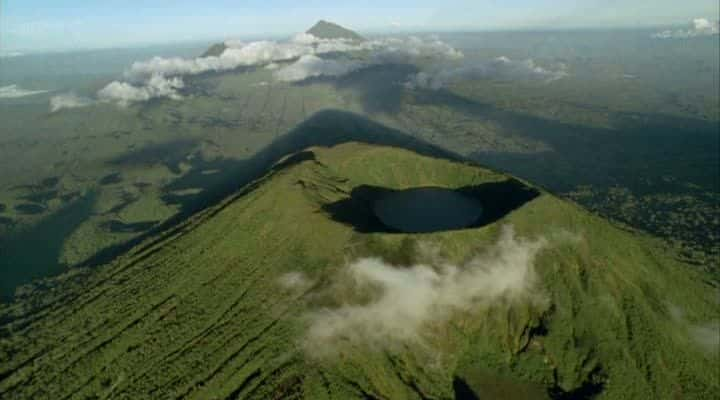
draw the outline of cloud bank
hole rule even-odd
[[[0,52],[0,58],[11,58],[20,57],[24,55],[23,53],[14,51],[9,51],[11,52]]]
[[[425,60],[434,61],[454,61],[462,59],[464,55],[459,51],[435,37],[423,39],[413,36],[402,38],[387,38],[358,43],[347,41],[318,41],[311,36],[303,33],[311,39],[295,37],[302,42],[310,42],[315,44],[315,54],[322,54],[334,52],[342,52],[363,51],[367,53],[362,59],[325,59],[315,56],[304,56],[290,65],[278,70],[275,74],[276,79],[287,82],[298,82],[310,78],[323,76],[338,77],[368,67],[387,64],[407,64]]]
[[[695,18],[691,28],[684,30],[666,30],[652,35],[653,38],[660,39],[685,39],[699,37],[716,35],[720,34],[720,21],[713,21],[703,18]]]
[[[407,87],[439,88],[458,80],[476,78],[487,78],[507,79],[530,78],[550,81],[559,79],[566,75],[564,68],[557,70],[548,70],[536,65],[532,60],[514,61],[502,57],[485,64],[458,67],[457,61],[464,59],[463,53],[434,36],[420,38],[415,36],[384,38],[361,42],[344,39],[321,39],[306,33],[301,33],[284,42],[268,41],[245,42],[237,40],[225,41],[225,50],[218,56],[199,57],[190,59],[177,57],[166,58],[156,57],[143,61],[134,62],[125,72],[122,80],[113,81],[97,92],[97,101],[109,102],[124,106],[157,98],[182,99],[182,90],[185,86],[184,77],[208,73],[228,71],[243,67],[260,67],[273,71],[274,79],[281,82],[298,82],[317,77],[340,77],[358,70],[378,65],[393,64],[454,65],[443,68],[436,67],[434,72],[424,72],[410,77]],[[51,101],[51,110],[58,110],[90,104],[65,97]]]
[[[72,92],[53,96],[50,100],[50,112],[53,113],[57,112],[63,109],[68,109],[85,107],[93,104],[95,102],[92,100],[87,98],[81,97]]]
[[[7,98],[17,98],[35,95],[49,92],[46,90],[29,90],[23,89],[18,86],[14,84],[12,85],[0,87],[0,99]]]
[[[188,59],[176,57],[170,58],[155,57],[148,60],[133,63],[124,75],[124,80],[112,82],[98,92],[99,101],[114,102],[122,106],[157,98],[181,99],[180,90],[185,86],[182,77],[211,72],[229,71],[242,67],[263,67],[275,71],[274,75],[277,80],[285,82],[296,82],[319,76],[337,77],[371,65],[412,62],[419,59],[462,59],[462,53],[434,37],[423,39],[415,37],[380,39],[372,41],[358,42],[345,39],[321,39],[306,33],[300,33],[287,42],[261,41],[247,43],[236,40],[225,41],[226,50],[220,55]],[[330,59],[319,57],[324,54],[362,52],[368,52],[361,62],[347,57],[343,59]],[[282,67],[280,63],[288,64]]]
[[[433,72],[421,72],[411,76],[405,86],[411,89],[423,89],[438,90],[451,84],[466,80],[485,80],[489,79],[504,80],[539,80],[547,82],[555,81],[568,76],[567,68],[564,64],[560,64],[554,69],[546,69],[536,64],[532,59],[521,61],[515,61],[505,57],[499,57],[491,61],[483,64],[441,69]]]
[[[328,59],[324,59],[314,55],[305,55],[292,64],[276,71],[273,76],[278,80],[285,82],[297,82],[306,80],[310,78],[323,76],[336,77],[342,76],[359,69],[365,67],[365,63],[353,62],[345,62]]]
[[[311,44],[298,43],[293,41],[283,43],[271,41],[259,41],[246,44],[238,41],[229,41],[225,43],[227,49],[219,56],[200,57],[192,59],[155,57],[149,60],[133,63],[124,76],[134,82],[143,81],[158,75],[168,77],[176,76],[193,75],[209,72],[219,72],[232,70],[241,67],[258,66],[296,59],[304,55],[313,54],[314,50]]]
[[[516,237],[512,226],[505,226],[497,242],[482,253],[463,265],[459,265],[438,261],[406,267],[393,266],[379,259],[370,258],[356,261],[346,268],[347,278],[352,284],[352,292],[344,292],[345,297],[369,292],[374,293],[368,302],[318,310],[309,315],[310,324],[306,339],[308,353],[318,355],[332,351],[334,346],[341,342],[365,343],[377,346],[400,342],[422,342],[423,328],[433,324],[446,322],[457,311],[466,311],[502,300],[523,299],[537,299],[537,289],[538,279],[533,266],[536,256],[549,242],[544,239],[530,240]]]
[[[168,98],[179,101],[182,97],[177,90],[184,88],[184,83],[181,78],[177,77],[169,78],[159,74],[153,74],[148,80],[141,85],[137,86],[124,82],[115,81],[109,84],[98,92],[98,100],[114,102],[121,106],[126,106],[134,102],[141,102],[156,98]]]

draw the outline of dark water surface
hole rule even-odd
[[[419,233],[440,231],[465,228],[473,225],[482,217],[483,208],[479,201],[462,193],[449,189],[429,187],[411,189],[389,193],[375,203],[374,210],[378,218],[386,225],[403,232],[414,233]]]

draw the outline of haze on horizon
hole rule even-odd
[[[27,0],[0,2],[0,52],[8,54],[19,51],[58,51],[78,49],[106,48],[191,41],[203,41],[234,37],[280,36],[302,31],[319,19],[326,19],[363,32],[384,33],[463,30],[467,31],[533,29],[620,28],[635,28],[686,24],[694,18],[718,19],[719,7],[716,0],[696,0],[681,2],[674,0],[515,0],[501,2],[493,0],[397,0],[391,1],[369,0],[358,2],[319,0],[308,0],[301,4],[287,0],[251,0],[241,3],[224,0],[215,0],[199,3],[187,0],[146,2],[134,0],[123,1],[111,0],[101,2],[82,0]]]

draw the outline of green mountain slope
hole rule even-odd
[[[422,155],[398,148],[349,143],[328,148],[314,147],[285,159],[254,183],[175,228],[149,239],[118,259],[81,278],[65,277],[46,296],[62,296],[48,305],[31,297],[1,309],[0,368],[0,398],[80,398],[315,399],[590,398],[613,399],[712,398],[719,388],[717,345],[707,338],[720,311],[715,290],[651,238],[620,229],[578,207],[510,177],[472,165]],[[392,233],[374,221],[369,208],[378,192],[429,186],[452,188],[479,196],[489,216],[474,228],[417,235]],[[349,263],[367,256],[385,259],[384,273],[413,277],[424,268],[409,265],[458,265],[456,280],[450,272],[429,285],[404,285],[405,280],[393,283],[401,295],[381,303],[382,290],[347,279]],[[521,288],[497,292],[525,254],[531,262]],[[507,238],[509,225],[515,230],[515,239]],[[482,264],[493,258],[501,268]],[[400,305],[401,314],[386,314]],[[477,291],[470,298],[462,288]]]
[[[318,38],[325,39],[346,39],[356,41],[366,41],[363,37],[353,31],[331,22],[321,20],[306,32]]]

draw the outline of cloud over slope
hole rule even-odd
[[[374,294],[369,301],[358,304],[346,304],[339,307],[316,310],[309,315],[310,324],[306,340],[309,352],[316,354],[332,351],[335,344],[342,342],[368,343],[378,347],[388,343],[405,342],[422,342],[423,328],[431,324],[444,322],[451,318],[454,312],[465,311],[502,300],[525,299],[539,299],[537,292],[538,278],[534,269],[534,262],[537,255],[549,242],[543,238],[531,240],[517,237],[511,226],[505,226],[497,242],[484,250],[480,255],[461,265],[436,260],[407,267],[397,267],[375,258],[361,259],[347,266],[345,279],[351,283],[352,291],[349,295],[370,292]]]
[[[11,85],[0,87],[0,99],[5,98],[17,98],[35,95],[49,92],[46,90],[26,90],[14,84]]]
[[[560,65],[557,69],[547,69],[535,64],[534,60],[516,61],[503,57],[484,63],[462,64],[465,54],[435,36],[421,37],[392,37],[361,41],[345,39],[322,39],[307,33],[300,33],[286,41],[263,41],[245,42],[237,40],[227,40],[223,45],[224,50],[220,54],[194,58],[156,57],[143,61],[134,62],[124,73],[123,79],[111,82],[97,92],[97,100],[125,106],[157,98],[182,99],[185,86],[184,77],[208,73],[228,71],[243,67],[262,67],[272,71],[276,81],[292,83],[323,76],[337,78],[361,69],[385,64],[421,64],[430,70],[408,77],[406,87],[438,89],[456,81],[466,79],[539,79],[547,81],[554,81],[567,75],[565,67]],[[91,104],[87,102],[77,102],[68,97],[61,97],[50,103],[53,111]]]
[[[406,84],[407,87],[413,89],[417,88],[437,90],[450,84],[465,80],[485,80],[489,79],[512,80],[539,80],[549,82],[564,78],[568,75],[567,68],[563,63],[552,69],[545,68],[536,64],[534,60],[515,61],[505,57],[499,57],[483,64],[444,68],[431,72],[421,72],[411,76]]]
[[[71,92],[54,96],[50,100],[50,112],[52,113],[57,112],[63,109],[68,109],[85,107],[93,104],[95,102],[93,100],[83,97]]]
[[[287,42],[259,41],[246,43],[238,40],[229,40],[224,43],[226,48],[221,55],[188,59],[176,57],[170,58],[157,57],[133,63],[124,75],[125,80],[112,82],[98,92],[98,100],[114,102],[124,105],[160,97],[175,99],[182,98],[178,90],[184,87],[182,77],[211,72],[229,71],[242,67],[262,66],[277,70],[275,74],[276,79],[287,82],[298,82],[312,77],[327,76],[337,77],[371,65],[412,62],[421,59],[462,59],[462,53],[436,38],[422,39],[416,37],[402,38],[391,38],[360,42],[344,39],[321,39],[307,33],[300,33]],[[348,58],[334,59],[321,58],[323,54],[367,52],[362,61]],[[287,63],[281,68],[277,63]]]

